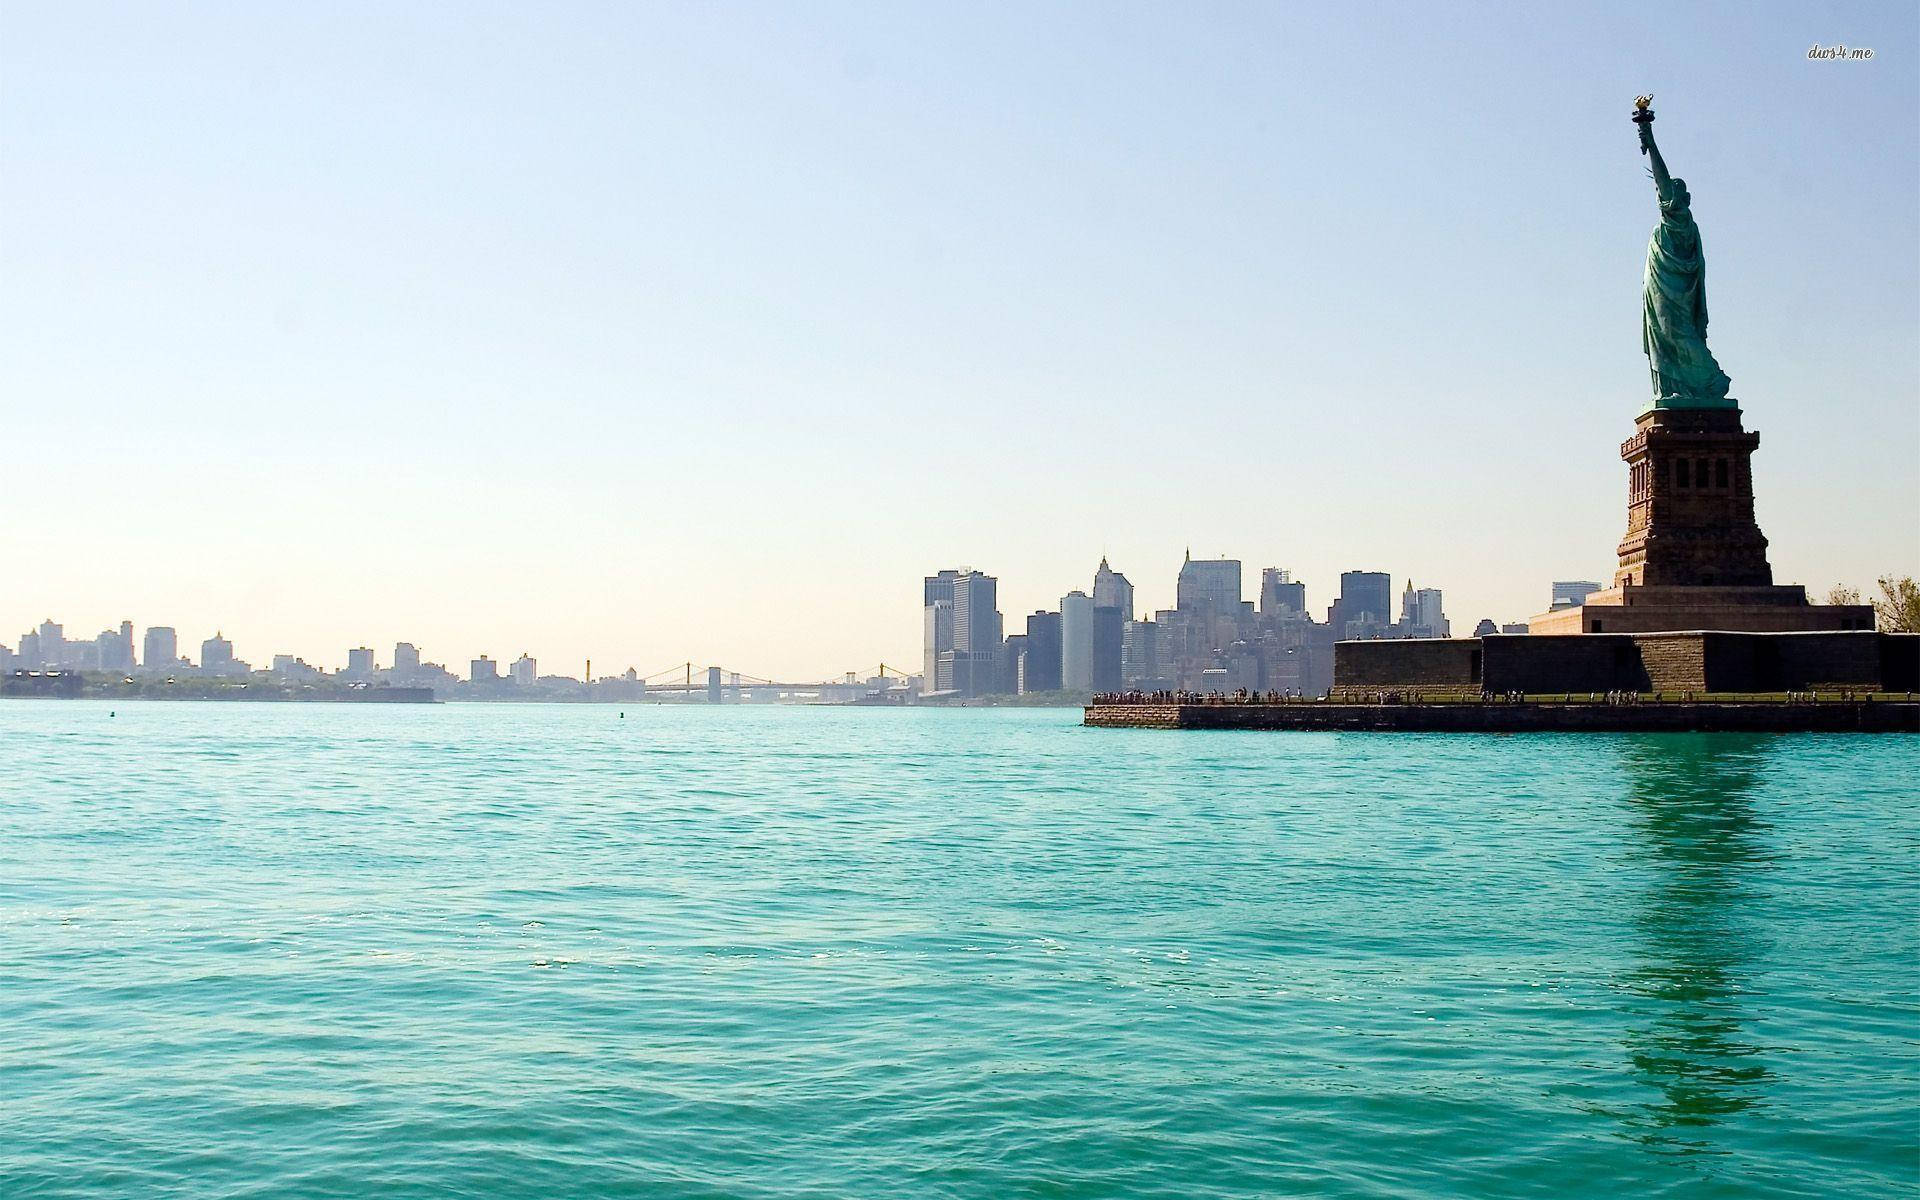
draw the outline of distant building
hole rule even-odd
[[[1095,604],[1091,608],[1091,631],[1092,637],[1090,675],[1092,690],[1106,692],[1118,691],[1122,684],[1122,668],[1124,633],[1126,622],[1122,608]]]
[[[924,648],[935,691],[953,691],[969,698],[1005,690],[1000,677],[1003,635],[1002,616],[997,607],[997,579],[967,567],[956,571],[945,571],[925,579],[923,619]]]
[[[538,678],[537,661],[524,652],[510,667],[510,674],[514,683],[521,687],[532,687]]]
[[[411,643],[399,642],[394,648],[391,673],[397,677],[405,678],[419,675],[421,668],[421,660],[419,650]]]
[[[1192,616],[1211,617],[1237,617],[1242,595],[1242,579],[1241,564],[1238,560],[1193,560],[1189,552],[1176,579],[1176,608]]]
[[[1062,597],[1060,610],[1062,659],[1061,686],[1067,691],[1089,691],[1093,689],[1094,607],[1091,597],[1076,589]]]
[[[1132,620],[1135,609],[1133,586],[1125,575],[1111,569],[1107,559],[1103,556],[1096,570],[1091,598],[1095,607],[1105,607],[1119,609],[1123,622]]]
[[[141,659],[143,665],[150,670],[169,669],[176,665],[179,659],[176,631],[170,627],[149,627],[144,635]]]
[[[995,577],[974,571],[966,571],[954,581],[954,649],[973,654],[989,654],[997,652],[1003,635],[1002,616],[997,607],[997,581]]]
[[[118,629],[103,631],[96,638],[91,650],[92,664],[103,671],[130,672],[135,667],[135,656],[132,621],[123,621]]]
[[[1551,611],[1583,604],[1587,597],[1602,590],[1601,585],[1591,581],[1555,581],[1552,585]]]
[[[1263,568],[1259,609],[1261,616],[1270,618],[1293,614],[1304,614],[1306,610],[1305,584],[1291,580],[1290,571],[1282,568]]]
[[[1377,637],[1392,624],[1390,577],[1385,572],[1349,571],[1342,573],[1340,594],[1329,613],[1329,622],[1339,639]]]
[[[235,663],[232,643],[217,631],[213,637],[206,640],[201,644],[201,669],[209,673],[218,674],[226,673]]]
[[[949,569],[923,579],[923,688],[928,692],[951,690],[939,685],[939,655],[953,651],[953,619],[954,585],[962,572]]]
[[[1125,623],[1122,638],[1121,687],[1152,690],[1172,685],[1164,662],[1159,636],[1162,627],[1152,620],[1138,620]]]
[[[1020,682],[1022,693],[1053,692],[1062,689],[1062,618],[1060,613],[1042,610],[1030,614],[1026,620],[1025,646],[1022,656],[1022,674]]]
[[[1024,662],[1028,638],[1025,634],[1014,634],[1006,637],[1002,644],[998,674],[1001,690],[1008,694],[1021,694]]]
[[[1530,632],[1529,624],[1525,622],[1505,623],[1500,628],[1501,634],[1518,635],[1524,635]]]
[[[1499,633],[1500,629],[1491,619],[1482,618],[1475,627],[1473,636],[1482,637]]]
[[[349,677],[362,680],[371,679],[376,669],[374,651],[367,647],[349,649],[346,673]]]
[[[286,681],[312,680],[320,675],[320,671],[291,654],[275,654],[271,661],[271,672]]]
[[[1442,638],[1450,636],[1450,625],[1443,611],[1442,592],[1438,589],[1415,589],[1409,580],[1403,593],[1401,615],[1397,632],[1400,636],[1412,638]]]
[[[475,683],[486,683],[495,682],[500,678],[498,672],[498,663],[484,654],[479,657],[470,661],[469,681]]]
[[[37,645],[41,666],[60,667],[68,665],[69,655],[62,625],[54,622],[49,618],[40,625],[37,632]]]
[[[923,675],[925,691],[945,691],[951,688],[941,686],[938,681],[940,655],[951,655],[953,648],[953,605],[950,597],[931,601],[923,608],[923,632],[924,652]]]

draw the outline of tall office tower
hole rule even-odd
[[[997,578],[969,570],[956,579],[954,587],[954,649],[971,653],[991,653],[997,651],[1003,635],[1002,617],[997,608]]]
[[[1189,552],[1178,575],[1176,590],[1176,608],[1193,616],[1232,616],[1237,613],[1241,600],[1241,563],[1237,560],[1193,560]]]
[[[942,654],[951,654],[953,647],[953,604],[951,598],[930,601],[923,609],[923,636],[924,652],[922,689],[925,693],[950,690],[950,685],[942,687],[939,678],[939,665]]]
[[[1292,581],[1289,569],[1270,567],[1263,569],[1260,600],[1260,611],[1263,616],[1270,617],[1305,614],[1306,609],[1304,583]]]
[[[148,627],[143,640],[142,664],[149,669],[166,669],[175,666],[178,660],[177,638],[176,631],[170,627]]]
[[[1099,692],[1112,692],[1120,689],[1122,680],[1122,663],[1124,628],[1127,623],[1120,608],[1096,604],[1091,609],[1091,688]]]
[[[493,682],[498,679],[498,663],[484,654],[470,662],[469,682],[477,683]]]
[[[419,673],[421,661],[419,651],[413,644],[401,642],[395,644],[392,665],[392,673],[398,677],[410,677]]]
[[[1587,581],[1555,581],[1552,585],[1552,594],[1550,611],[1583,604],[1587,597],[1601,590],[1601,586],[1597,582]]]
[[[234,659],[232,643],[217,631],[213,637],[204,641],[201,646],[201,670],[216,673],[224,672],[233,665]]]
[[[1123,687],[1153,689],[1159,686],[1163,678],[1159,640],[1160,627],[1151,620],[1127,621],[1123,633],[1121,675]]]
[[[1061,598],[1062,688],[1071,691],[1091,691],[1093,686],[1094,606],[1091,597],[1076,589]]]
[[[1023,671],[1024,692],[1033,693],[1059,691],[1062,686],[1062,618],[1060,613],[1040,610],[1026,617],[1026,646]]]
[[[349,649],[346,675],[356,679],[370,679],[374,674],[376,669],[374,651],[366,646]]]
[[[510,675],[515,684],[524,687],[531,687],[537,681],[537,660],[524,652],[510,667]]]
[[[948,569],[924,578],[923,597],[923,693],[951,690],[950,684],[944,688],[939,681],[939,664],[941,655],[953,650],[953,615],[954,585],[962,572]]]
[[[135,666],[135,656],[131,622],[123,622],[118,630],[107,630],[100,633],[95,640],[95,654],[100,670],[129,672]]]
[[[1028,640],[1025,634],[1010,634],[1003,640],[998,673],[1001,690],[1006,694],[1017,695],[1022,693],[1025,668],[1024,661]]]
[[[43,665],[51,667],[59,667],[65,665],[70,657],[64,636],[63,626],[54,622],[49,618],[38,627],[38,646],[40,658]]]
[[[1333,625],[1337,637],[1364,636],[1369,626],[1383,628],[1391,625],[1391,604],[1390,577],[1386,573],[1362,571],[1342,572],[1340,596],[1331,610],[1329,624]]]
[[[1446,637],[1450,635],[1448,623],[1443,613],[1442,596],[1440,589],[1414,589],[1410,580],[1403,591],[1400,624],[1402,633],[1409,637]]]
[[[38,632],[30,630],[22,635],[17,653],[18,669],[33,669],[45,664],[40,648],[40,641]]]
[[[991,694],[1005,689],[998,677],[1003,636],[1003,618],[997,607],[997,581],[995,577],[965,569],[954,582],[953,625],[953,648],[956,654],[967,656],[965,684],[956,683],[956,687],[968,696]]]
[[[1134,610],[1134,588],[1125,575],[1112,570],[1104,555],[1095,573],[1092,595],[1094,607],[1113,607],[1121,611],[1123,621],[1132,621]]]

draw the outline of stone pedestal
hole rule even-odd
[[[1666,408],[1643,412],[1620,454],[1628,466],[1628,520],[1612,588],[1589,596],[1584,604],[1539,615],[1529,622],[1530,634],[1637,633],[1684,630],[1779,632],[1870,630],[1875,626],[1871,605],[1812,605],[1800,585],[1775,585],[1766,553],[1767,541],[1755,521],[1751,456],[1760,436],[1744,429],[1739,408]]]
[[[1639,417],[1634,435],[1620,447],[1630,471],[1627,533],[1619,544],[1614,587],[1766,587],[1774,582],[1766,554],[1767,540],[1755,522],[1751,457],[1760,436],[1743,428],[1739,409],[1657,409]]]

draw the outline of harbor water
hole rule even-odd
[[[1901,736],[1292,734],[1081,729],[1077,710],[22,702],[0,706],[0,1196],[337,1198],[1456,1197],[1911,1197],[1920,1184],[1920,740]]]

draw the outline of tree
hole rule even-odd
[[[1860,605],[1862,601],[1860,589],[1840,584],[1836,584],[1827,591],[1825,603],[1829,605]]]
[[[1878,628],[1885,632],[1920,633],[1920,586],[1912,576],[1898,577],[1889,575],[1878,579],[1881,596],[1874,601]]]

